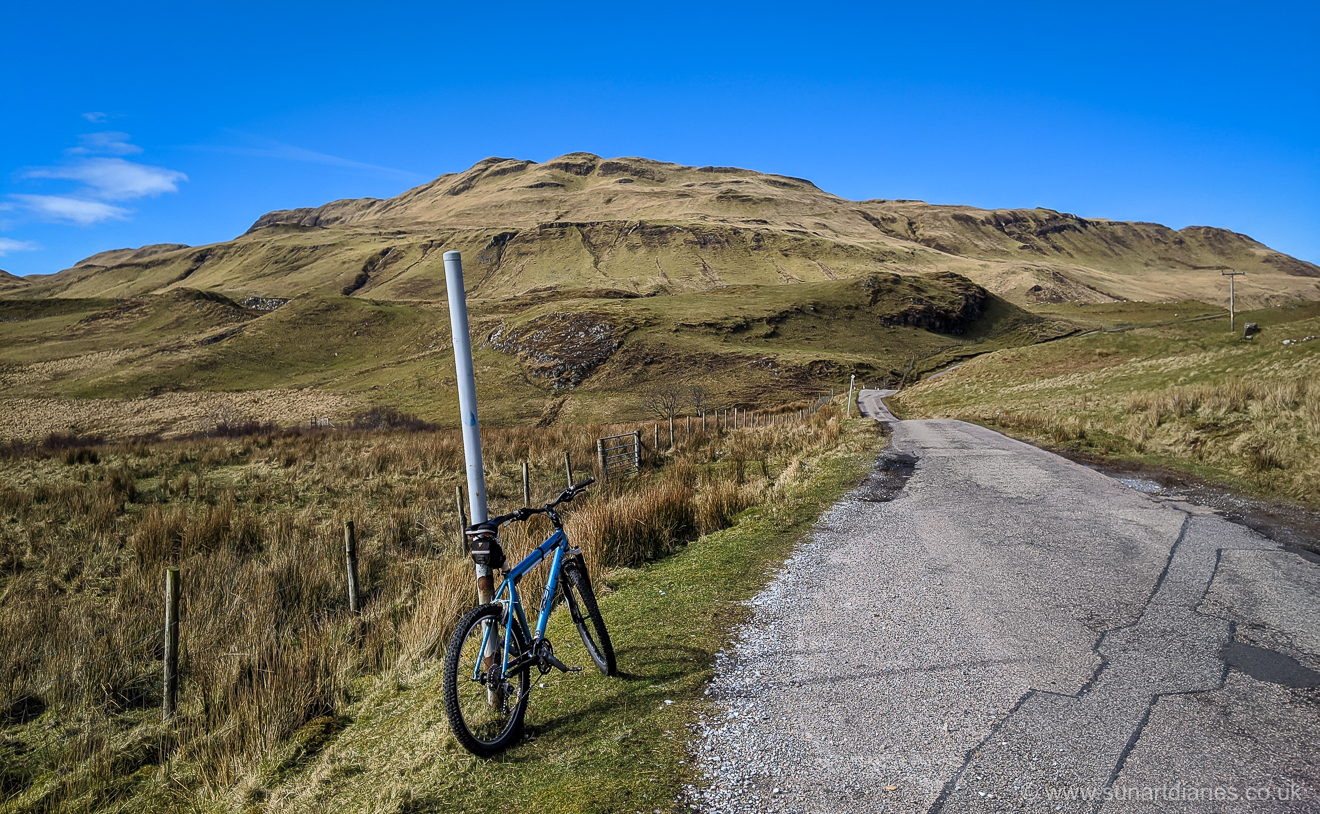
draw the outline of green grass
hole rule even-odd
[[[956,277],[880,275],[874,277],[792,285],[734,285],[697,294],[623,298],[609,290],[534,292],[524,297],[472,301],[471,320],[482,422],[490,426],[532,425],[552,413],[560,421],[586,423],[647,416],[647,390],[668,381],[701,385],[711,396],[708,409],[759,407],[813,397],[857,375],[861,381],[897,380],[910,363],[921,372],[967,356],[1053,337],[1065,329],[1057,319],[1037,317],[995,297],[988,300],[985,314],[959,334],[887,322],[915,307],[954,313],[970,285]],[[458,413],[448,309],[426,302],[382,302],[360,297],[302,296],[271,312],[248,311],[213,291],[178,290],[121,301],[21,301],[0,302],[0,313],[28,313],[38,318],[0,323],[7,397],[106,400],[97,431],[120,438],[117,422],[139,427],[143,406],[119,407],[128,400],[162,393],[285,393],[283,416],[325,415],[312,406],[301,409],[300,392],[344,394],[354,410],[373,404],[393,407],[451,427]],[[584,315],[616,326],[624,344],[576,388],[558,391],[513,356],[485,343],[497,328],[512,330],[562,314]],[[49,431],[66,431],[57,401],[24,426],[49,425]],[[561,351],[556,339],[537,349],[553,356]],[[241,415],[241,419],[269,421],[271,414]],[[25,415],[38,415],[25,403]]]
[[[591,667],[564,612],[556,613],[548,635],[569,663],[587,665],[582,674],[549,674],[532,694],[527,720],[531,737],[495,759],[478,760],[461,749],[448,731],[441,695],[438,661],[370,689],[345,715],[347,723],[331,745],[292,775],[247,788],[246,802],[280,801],[269,810],[366,810],[382,799],[379,810],[477,812],[518,809],[542,812],[602,812],[672,810],[682,784],[696,779],[686,757],[687,727],[703,707],[715,655],[747,611],[743,601],[755,595],[816,518],[866,472],[881,444],[875,429],[853,421],[847,441],[848,453],[819,460],[810,479],[780,505],[746,511],[735,527],[710,535],[659,561],[636,569],[620,569],[606,576],[601,604],[618,656],[621,677],[604,678]]]
[[[931,278],[878,275],[879,288],[873,293],[865,279],[780,286],[730,286],[701,293],[654,297],[536,301],[523,308],[517,300],[484,305],[481,314],[516,327],[557,312],[586,313],[628,331],[624,347],[572,396],[577,400],[597,399],[612,410],[635,414],[645,413],[639,395],[657,380],[701,384],[721,407],[775,403],[792,394],[802,397],[844,382],[854,372],[863,381],[897,380],[910,362],[917,362],[917,371],[935,369],[955,359],[1051,338],[1072,328],[1057,320],[1038,318],[998,298],[989,298],[985,314],[960,335],[884,323],[919,299],[946,309],[956,308],[960,295],[955,284]]]
[[[1229,333],[1226,318],[1191,321],[1166,320],[1174,314],[1197,313],[1185,303],[1171,305],[1088,309],[1091,318],[1133,327],[1125,331],[1092,333],[1040,345],[1001,351],[970,361],[958,369],[905,391],[896,403],[906,417],[956,417],[981,422],[1030,439],[1084,454],[1160,465],[1269,496],[1320,504],[1316,483],[1320,473],[1320,389],[1311,386],[1320,370],[1320,340],[1285,346],[1282,341],[1320,335],[1320,304],[1310,303],[1238,313],[1237,332]],[[1247,321],[1259,324],[1264,332],[1251,341],[1242,339],[1241,328]]]
[[[1027,308],[1032,313],[1066,320],[1092,330],[1111,330],[1117,328],[1170,323],[1227,314],[1224,308],[1192,300],[1184,300],[1176,302],[1137,302],[1127,301],[1103,303],[1084,303],[1074,302],[1035,305]]]

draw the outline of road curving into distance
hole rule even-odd
[[[954,420],[895,421],[879,400],[890,391],[861,391],[862,413],[891,423],[893,440],[869,479],[828,512],[765,591],[752,601],[752,617],[720,656],[710,693],[714,710],[690,734],[703,782],[689,789],[686,803],[708,812],[1320,812],[1320,564],[1198,507],[1137,492],[1093,470],[983,428]]]

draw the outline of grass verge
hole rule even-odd
[[[346,711],[346,725],[320,754],[283,777],[276,760],[270,773],[235,791],[239,810],[288,811],[333,810],[398,812],[423,811],[479,812],[513,810],[571,812],[672,811],[681,786],[696,777],[686,762],[687,727],[702,706],[716,655],[746,611],[743,601],[755,595],[816,518],[867,471],[881,443],[876,424],[853,421],[838,448],[805,464],[806,475],[773,502],[743,512],[736,526],[708,536],[655,563],[610,571],[596,584],[619,659],[620,678],[605,678],[593,671],[564,612],[557,612],[548,634],[568,663],[588,666],[582,673],[539,678],[528,711],[529,738],[496,759],[478,760],[461,749],[448,729],[441,694],[441,663],[432,661],[380,683]],[[288,749],[296,765],[297,747]]]
[[[1159,309],[1128,307],[1119,314],[1128,327],[985,355],[909,389],[891,403],[904,418],[949,417],[977,422],[1046,446],[1096,458],[1159,465],[1269,498],[1282,498],[1313,506],[1320,505],[1320,387],[1315,384],[1320,365],[1320,304],[1306,303],[1239,314],[1238,326],[1254,321],[1264,331],[1251,341],[1228,331],[1224,319],[1196,320],[1195,303],[1175,303]],[[1096,309],[1099,322],[1114,317],[1113,310]]]

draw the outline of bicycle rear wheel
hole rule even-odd
[[[563,569],[563,592],[574,623],[593,662],[604,675],[611,676],[617,673],[616,659],[613,647],[590,583],[585,565],[579,557],[565,562]]]
[[[529,668],[525,666],[511,675],[500,677],[506,636],[510,636],[509,649],[510,659],[515,658],[527,649],[517,625],[511,628],[504,622],[502,606],[492,604],[475,608],[461,620],[455,630],[446,653],[443,686],[446,713],[456,738],[469,751],[481,757],[494,755],[516,742],[521,733],[530,689]]]

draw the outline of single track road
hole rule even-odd
[[[1199,507],[1142,494],[1088,468],[986,429],[954,420],[900,421],[880,412],[882,391],[861,392],[862,413],[890,421],[892,442],[869,479],[830,511],[754,604],[752,617],[720,656],[710,693],[715,709],[692,733],[691,745],[706,781],[690,789],[687,803],[709,812],[1212,812],[1320,812],[1320,564]]]

